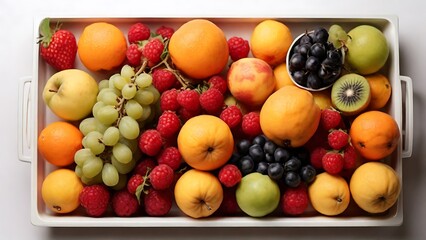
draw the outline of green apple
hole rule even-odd
[[[357,72],[362,75],[365,75],[374,73],[381,69],[385,64],[388,58],[389,54],[389,47],[386,39],[384,35],[380,30],[375,27],[368,25],[361,25],[354,28],[348,32],[348,38],[345,44],[348,50],[345,57],[346,61],[352,70]]]
[[[96,98],[98,93],[98,85],[95,79],[90,75],[84,71],[76,69],[67,69],[56,73],[49,78],[44,88],[42,96],[45,103],[53,112],[54,114],[63,119],[73,121],[80,120],[90,114],[93,106],[96,102]]]
[[[236,192],[236,198],[238,205],[243,212],[250,216],[255,217],[262,217],[274,211],[277,207],[279,203],[280,199],[280,190],[278,184],[274,181],[267,175],[263,175],[257,172],[253,172],[243,177],[237,187]]]

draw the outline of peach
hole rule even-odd
[[[239,102],[251,106],[258,106],[262,105],[275,89],[275,84],[276,84],[273,70],[269,64],[262,60],[257,58],[243,58],[234,62],[233,62],[229,69],[227,79],[230,92]]]

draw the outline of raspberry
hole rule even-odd
[[[139,41],[147,40],[150,36],[150,31],[149,27],[142,23],[136,23],[132,25],[131,25],[128,32],[128,40],[130,44],[135,43],[136,43]]]
[[[145,158],[137,164],[133,171],[133,174],[135,174],[143,176],[147,175],[147,172],[151,171],[157,164],[157,162],[152,158]]]
[[[180,117],[183,122],[185,122],[191,118],[196,116],[200,114],[201,113],[201,109],[200,109],[196,111],[189,111],[188,109],[184,108],[180,108],[178,112]]]
[[[164,68],[159,68],[161,69],[156,69],[153,71],[152,78],[152,83],[155,88],[161,93],[165,92],[167,90],[172,89],[175,85],[177,81],[176,77],[171,71]]]
[[[333,109],[325,109],[321,111],[321,115],[320,122],[322,127],[327,131],[334,129],[338,127],[342,119],[341,120],[341,116],[339,112]]]
[[[180,129],[181,125],[179,117],[177,116],[175,112],[171,111],[164,111],[159,117],[156,129],[160,133],[162,137],[166,138],[170,138],[176,135],[176,134]]]
[[[228,41],[229,50],[229,54],[232,60],[235,61],[239,60],[239,59],[247,57],[249,53],[250,49],[250,47],[248,41],[240,37],[239,37],[233,36],[235,37],[231,37]]]
[[[161,26],[156,30],[156,34],[160,35],[164,38],[170,39],[171,37],[174,33],[174,29],[170,27],[165,26]]]
[[[323,156],[327,153],[327,150],[325,148],[321,147],[317,147],[313,149],[310,155],[310,162],[313,167],[317,169],[322,169],[322,160]]]
[[[202,110],[203,108],[208,114],[212,114],[214,115],[219,114],[224,104],[224,98],[220,91],[218,89],[214,88],[210,88],[201,94],[199,99]]]
[[[139,141],[139,147],[141,151],[149,156],[154,156],[158,154],[162,148],[163,142],[160,132],[154,129],[148,129],[141,134]]]
[[[96,217],[102,216],[107,210],[109,204],[110,198],[110,193],[105,185],[99,184],[95,184],[97,185],[85,186],[80,194],[79,198],[81,205],[85,208],[86,212],[89,216]]]
[[[253,137],[261,134],[262,132],[260,125],[260,116],[258,112],[249,112],[242,117],[242,129],[243,133],[250,137]]]
[[[349,136],[345,131],[341,130],[332,130],[328,135],[328,143],[331,148],[335,150],[339,150],[345,147],[349,142]]]
[[[148,193],[145,195],[144,200],[144,204],[145,212],[150,216],[163,216],[167,214],[170,210],[172,206],[173,199],[173,195],[170,189],[162,190],[160,190],[150,189]]]
[[[155,66],[157,64],[161,61],[161,56],[163,52],[164,48],[164,43],[158,38],[151,38],[144,46],[142,50],[142,53],[148,62],[148,66],[151,67]]]
[[[139,187],[144,185],[145,181],[144,175],[136,174],[135,174],[131,176],[127,183],[127,189],[130,193],[135,194],[136,194]]]
[[[233,105],[226,108],[221,112],[220,117],[231,129],[235,128],[241,124],[243,115],[240,109],[240,108],[235,105]]]
[[[136,44],[130,44],[126,52],[126,56],[128,63],[132,66],[139,66],[141,63],[142,57],[142,53],[139,49],[139,46]]]
[[[232,187],[239,183],[241,181],[242,175],[241,171],[240,171],[236,165],[230,164],[225,164],[220,170],[218,174],[219,181],[225,186],[228,187]]]
[[[181,107],[186,109],[189,111],[194,112],[199,111],[200,107],[200,101],[199,103],[200,94],[195,90],[191,89],[187,89],[179,92],[177,97],[177,101]]]
[[[341,172],[343,168],[344,164],[344,160],[342,154],[335,152],[330,151],[325,154],[322,159],[322,163],[323,169],[327,172],[331,174],[337,174]]]
[[[168,147],[163,150],[160,153],[157,158],[158,165],[159,164],[165,164],[172,168],[173,170],[177,170],[180,166],[182,162],[182,158],[178,148],[174,147]]]
[[[240,210],[240,209],[237,202],[235,192],[235,188],[224,188],[223,191],[223,199],[219,208],[217,211],[217,214],[223,216],[227,216],[236,215]]]
[[[174,178],[174,173],[173,169],[169,166],[165,164],[160,164],[155,167],[154,168],[149,175],[149,180],[151,184],[152,187],[157,190],[163,190],[168,188],[173,184]]]
[[[139,207],[139,203],[135,195],[127,191],[127,189],[123,189],[114,193],[112,197],[112,207],[114,212],[117,216],[124,217],[131,216],[135,214],[138,211]]]
[[[354,169],[356,166],[357,154],[355,148],[350,144],[348,144],[344,149],[343,156],[344,160],[344,164],[343,169],[349,170],[350,169]]]
[[[303,214],[308,207],[309,203],[308,193],[307,192],[307,188],[305,185],[301,184],[296,188],[288,188],[285,190],[283,195],[281,199],[281,206],[284,213],[293,216]]]
[[[226,93],[227,89],[228,89],[226,80],[221,76],[217,75],[215,75],[209,78],[208,82],[210,88],[214,88],[218,89],[221,93],[222,95]]]
[[[173,111],[177,111],[179,108],[180,107],[178,101],[177,102],[178,91],[175,89],[169,89],[171,90],[167,90],[162,93],[160,99],[160,107],[162,111],[168,111],[166,110]]]

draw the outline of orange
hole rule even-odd
[[[275,91],[283,87],[284,86],[291,85],[295,86],[290,77],[290,76],[287,71],[286,63],[284,62],[275,67],[273,70],[276,82],[275,89]]]
[[[400,132],[396,121],[389,114],[379,111],[374,110],[372,111],[368,111],[361,114],[354,119],[349,132],[352,144],[361,156],[369,160],[379,160],[391,154],[397,147],[400,137]]]
[[[114,25],[104,22],[96,22],[85,27],[78,41],[78,55],[81,61],[86,68],[92,71],[109,70],[116,68],[122,64],[126,57],[127,44],[126,39],[122,31]]]
[[[286,25],[281,22],[274,20],[265,20],[256,25],[252,33],[250,42],[252,54],[257,58],[259,58],[265,61],[272,66],[275,66],[279,64],[284,62],[288,51],[292,43],[293,39],[290,29]]]
[[[371,95],[371,99],[368,108],[371,110],[377,110],[382,108],[386,105],[390,98],[392,90],[391,85],[388,78],[382,74],[376,73],[377,74],[368,75],[364,77],[368,80],[370,87]]]
[[[196,80],[206,78],[219,73],[224,69],[227,64],[229,56],[229,51],[226,37],[223,31],[215,24],[209,20],[201,19],[195,19],[187,22],[177,29],[175,33],[172,36],[169,43],[169,50],[170,56],[175,66],[187,76]]]
[[[199,115],[188,120],[182,127],[178,135],[177,141],[179,152],[181,153],[182,157],[187,164],[196,169],[206,171],[217,169],[226,163],[233,153],[234,143],[232,132],[226,123],[219,118],[211,115]]]
[[[318,105],[316,104],[312,95],[309,91],[293,86],[285,86],[270,95],[263,105],[260,112],[260,125],[262,130],[266,137],[274,142],[278,145],[285,147],[299,147],[305,144],[315,134],[320,122],[321,111]]]
[[[38,140],[38,149],[42,157],[52,164],[60,167],[69,165],[74,162],[74,156],[75,152],[82,148],[82,143],[83,135],[76,126],[66,122],[59,121],[51,123],[44,128],[40,133]]]
[[[62,214],[71,212],[78,208],[80,204],[79,197],[81,192],[83,188],[83,185],[79,178],[74,171],[67,169],[57,169],[47,175],[42,184],[41,190],[42,198],[47,207],[54,212]]]

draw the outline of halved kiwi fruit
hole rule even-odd
[[[361,75],[353,73],[349,73],[342,76],[333,84],[331,94],[331,98],[332,104],[336,109],[340,110],[343,114],[348,116],[357,114],[361,112],[367,108],[369,104],[371,97],[370,87],[367,79]]]

